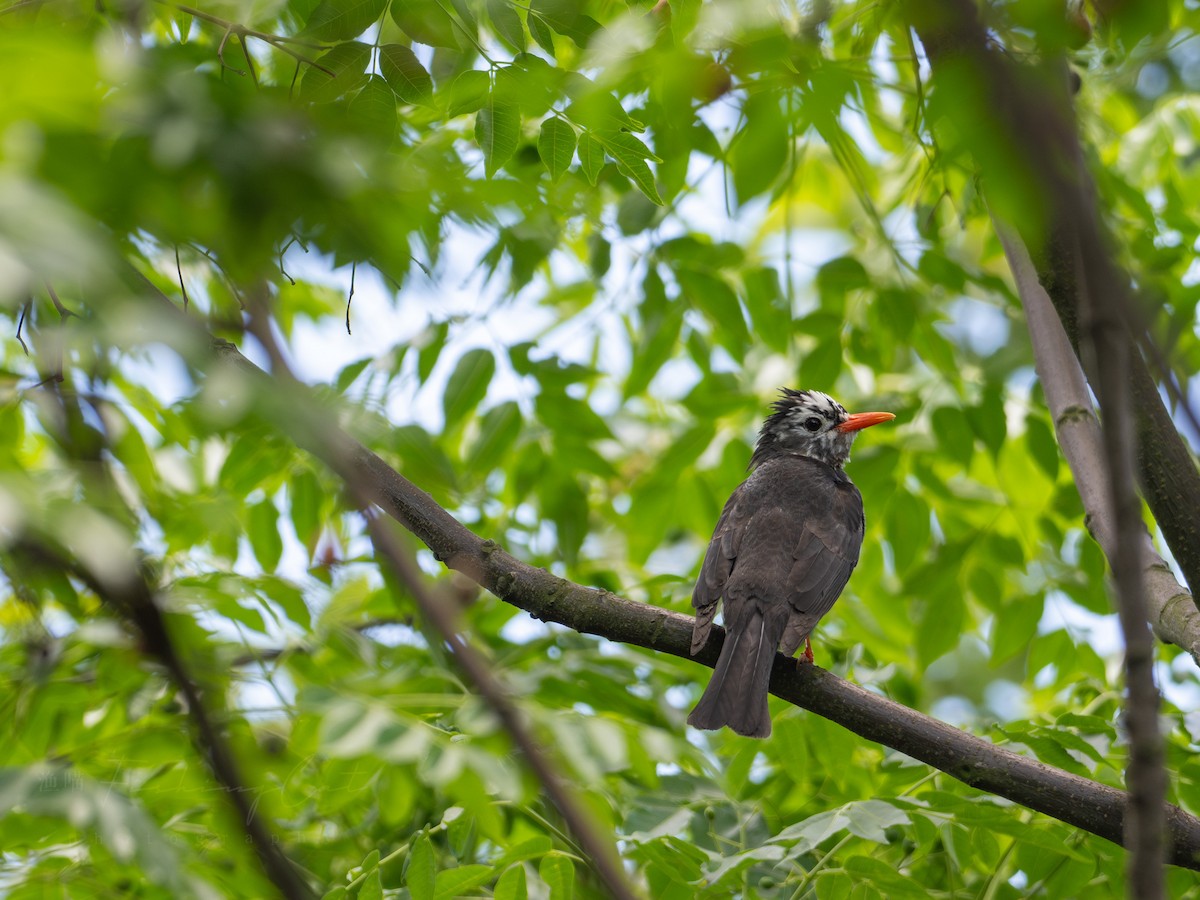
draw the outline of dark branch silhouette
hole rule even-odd
[[[355,462],[361,448],[336,429],[313,406],[302,385],[294,377],[273,334],[269,319],[265,314],[265,290],[260,290],[251,307],[250,330],[269,354],[277,386],[297,395],[297,402],[286,422],[294,441],[305,444],[345,482],[353,499],[363,508],[367,518],[367,529],[379,559],[408,589],[422,614],[440,635],[474,687],[493,710],[557,810],[611,896],[620,900],[636,900],[637,895],[622,867],[610,837],[603,834],[558,767],[540,744],[504,687],[491,670],[482,654],[460,633],[454,608],[437,600],[426,586],[415,561],[372,508],[374,493],[372,486]]]
[[[981,108],[994,117],[1011,142],[1000,152],[986,145],[976,132],[968,141],[985,182],[1027,186],[1029,193],[1020,225],[1023,233],[1042,237],[1033,246],[1046,248],[1048,290],[1100,402],[1106,464],[1116,535],[1111,560],[1125,645],[1126,689],[1125,722],[1130,744],[1126,778],[1130,793],[1125,844],[1131,852],[1128,877],[1130,895],[1149,900],[1163,896],[1163,799],[1167,791],[1163,744],[1158,725],[1159,695],[1153,679],[1154,645],[1147,624],[1147,608],[1141,575],[1142,520],[1134,480],[1136,440],[1183,444],[1175,427],[1136,436],[1132,409],[1149,405],[1135,388],[1145,368],[1129,330],[1134,308],[1129,277],[1119,269],[1094,200],[1096,195],[1077,132],[1065,65],[1052,52],[1036,67],[1019,67],[993,48],[972,0],[910,0],[907,12],[930,58],[935,87],[956,91],[966,84],[975,103],[960,103],[953,113],[960,128],[975,129]],[[1200,479],[1190,457],[1173,472],[1180,479]],[[1155,484],[1142,478],[1152,496]],[[1188,517],[1194,520],[1198,506],[1193,505]]]

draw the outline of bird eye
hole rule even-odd
[[[815,416],[812,416],[805,420],[803,424],[807,430],[814,433],[818,431],[821,425],[821,419]]]

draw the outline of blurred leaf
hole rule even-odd
[[[381,17],[387,4],[386,0],[321,0],[311,14],[304,31],[316,40],[330,42],[345,40],[358,36]]]
[[[632,135],[625,132],[611,132],[609,133],[595,133],[595,137],[617,164],[618,169],[632,179],[644,196],[656,205],[663,205],[653,174],[645,160],[660,162],[642,142]]]
[[[553,181],[557,181],[569,167],[574,156],[576,143],[575,131],[567,122],[557,117],[549,117],[542,123],[538,141],[538,152]]]
[[[527,900],[527,894],[525,870],[520,864],[509,866],[497,881],[493,891],[493,900]]]
[[[351,103],[349,109],[349,118],[365,131],[377,136],[387,143],[395,133],[397,120],[395,98],[392,90],[383,79],[373,76]]]
[[[264,500],[249,507],[248,535],[259,563],[266,572],[273,572],[278,567],[282,554],[282,541],[278,528],[278,514],[273,503],[269,500]]]
[[[479,404],[486,394],[495,372],[495,359],[491,352],[481,347],[466,351],[458,361],[448,383],[443,397],[444,427],[448,430],[454,427]]]
[[[491,88],[491,82],[487,72],[476,70],[469,70],[458,76],[450,86],[447,92],[448,115],[455,116],[480,110],[488,99]]]
[[[516,149],[520,133],[520,115],[518,107],[512,103],[496,102],[494,90],[487,98],[477,114],[475,130],[475,138],[484,153],[486,174],[490,177],[511,158]]]
[[[427,832],[421,832],[414,841],[407,862],[405,877],[405,883],[413,900],[433,900],[436,896],[435,886],[437,873],[434,853]]]
[[[300,86],[300,98],[315,103],[329,102],[360,89],[368,80],[366,69],[370,60],[371,48],[360,42],[349,42],[338,45],[315,60],[321,68],[314,66],[307,67]]]
[[[481,419],[478,437],[469,452],[466,459],[467,469],[476,476],[494,469],[508,452],[520,433],[522,425],[522,416],[516,403],[509,401],[490,409]]]
[[[751,95],[741,110],[746,122],[735,138],[731,148],[729,162],[739,203],[744,203],[770,188],[780,175],[789,155],[790,128],[780,108],[779,95],[773,91],[761,91]]]
[[[539,866],[539,875],[549,888],[550,894],[550,900],[569,900],[573,897],[575,878],[574,865],[570,858],[563,854],[555,852],[543,857]]]
[[[392,18],[402,31],[415,41],[437,47],[457,49],[459,45],[458,36],[462,32],[455,24],[449,11],[452,7],[436,0],[391,0],[390,7]]]
[[[578,154],[582,170],[589,183],[596,186],[599,173],[604,164],[605,154],[603,145],[589,133],[584,133],[579,137],[578,148]]]
[[[599,22],[580,11],[579,5],[569,0],[531,0],[529,18],[569,38],[581,47],[585,47],[589,40],[600,27]],[[547,52],[553,52],[551,47]]]
[[[489,17],[497,34],[507,43],[517,51],[524,51],[526,44],[526,37],[524,28],[512,0],[487,0],[487,8]]]
[[[379,48],[379,61],[380,71],[387,83],[399,98],[405,103],[425,104],[431,101],[433,90],[432,79],[410,48],[399,44],[385,44]]]
[[[490,865],[474,864],[443,870],[437,874],[434,896],[435,900],[450,900],[464,896],[469,892],[491,880],[494,876],[494,871]]]

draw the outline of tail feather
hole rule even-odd
[[[727,726],[740,735],[762,738],[771,734],[771,723],[768,705],[768,691],[771,668],[782,630],[786,625],[786,617],[767,617],[755,606],[743,627],[732,629],[728,632],[713,675],[703,695],[686,721],[697,729],[714,730]]]

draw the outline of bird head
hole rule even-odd
[[[849,460],[852,444],[860,429],[896,418],[893,414],[884,412],[848,413],[844,407],[828,395],[821,392],[782,388],[779,397],[772,405],[774,412],[764,421],[755,450],[750,462],[751,469],[775,457],[790,455],[811,457],[839,469]]]

